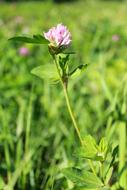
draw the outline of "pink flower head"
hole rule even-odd
[[[119,35],[116,34],[112,36],[112,41],[116,42],[119,41],[120,38]]]
[[[21,47],[19,50],[19,54],[22,56],[26,56],[30,53],[29,52],[28,48],[24,47]]]
[[[54,46],[59,48],[59,47],[63,46],[65,48],[70,44],[71,40],[71,35],[69,31],[66,26],[62,25],[64,24],[59,24],[55,27],[53,27],[50,29],[49,30],[46,34],[44,31],[44,37]]]

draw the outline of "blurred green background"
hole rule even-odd
[[[63,93],[60,85],[50,85],[47,80],[42,81],[29,73],[36,66],[46,63],[53,62],[46,47],[37,45],[19,44],[8,41],[8,38],[17,35],[26,34],[30,35],[35,34],[41,34],[57,23],[63,23],[68,27],[72,34],[72,44],[71,49],[77,53],[71,56],[70,67],[73,68],[77,65],[84,63],[90,64],[85,73],[79,78],[69,82],[69,92],[73,109],[80,127],[82,135],[89,133],[95,137],[97,141],[102,137],[106,135],[109,141],[117,145],[118,139],[117,129],[114,125],[116,121],[120,120],[125,121],[127,120],[120,111],[125,102],[124,90],[127,82],[127,2],[123,0],[116,1],[107,0],[103,1],[90,0],[60,1],[63,3],[58,4],[51,0],[34,1],[30,2],[19,0],[22,3],[16,3],[16,0],[12,3],[6,3],[1,0],[0,7],[0,164],[0,189],[4,189],[5,183],[14,189],[18,190],[29,189],[60,190],[69,189],[69,185],[63,177],[60,170],[68,165],[72,159],[72,153],[78,143],[78,140],[69,117]],[[24,47],[26,51],[25,55],[21,51]],[[8,0],[7,2],[13,2]]]

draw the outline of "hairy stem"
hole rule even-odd
[[[71,118],[75,129],[78,136],[81,144],[83,144],[83,143],[79,129],[77,123],[73,112],[71,107],[69,98],[67,88],[67,86],[63,80],[61,76],[61,75],[58,64],[56,58],[56,56],[53,56],[54,60],[57,70],[61,84],[63,88],[64,94],[66,101],[67,107]]]
[[[61,84],[63,88],[64,94],[66,101],[67,107],[71,118],[75,129],[81,144],[83,147],[83,141],[81,136],[80,131],[77,124],[74,114],[72,110],[69,97],[67,89],[67,85],[63,79],[61,75],[59,67],[57,61],[55,54],[53,57],[55,65],[56,65],[57,70]],[[95,176],[97,176],[96,173],[95,169],[94,168],[93,162],[90,160],[88,160],[89,165],[91,169]]]

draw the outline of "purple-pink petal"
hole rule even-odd
[[[65,46],[65,47],[69,45],[71,42],[71,35],[69,31],[66,26],[63,25],[63,24],[59,24],[55,27],[52,27],[51,30],[50,28],[48,32],[44,33],[44,37],[51,43],[55,46],[59,47],[61,46]]]

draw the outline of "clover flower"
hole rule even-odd
[[[62,47],[65,48],[66,48],[70,45],[71,41],[71,35],[69,31],[66,26],[65,26],[62,24],[58,24],[57,26],[51,28],[51,30],[50,28],[48,32],[44,32],[44,37],[49,41],[51,46],[58,48]]]

